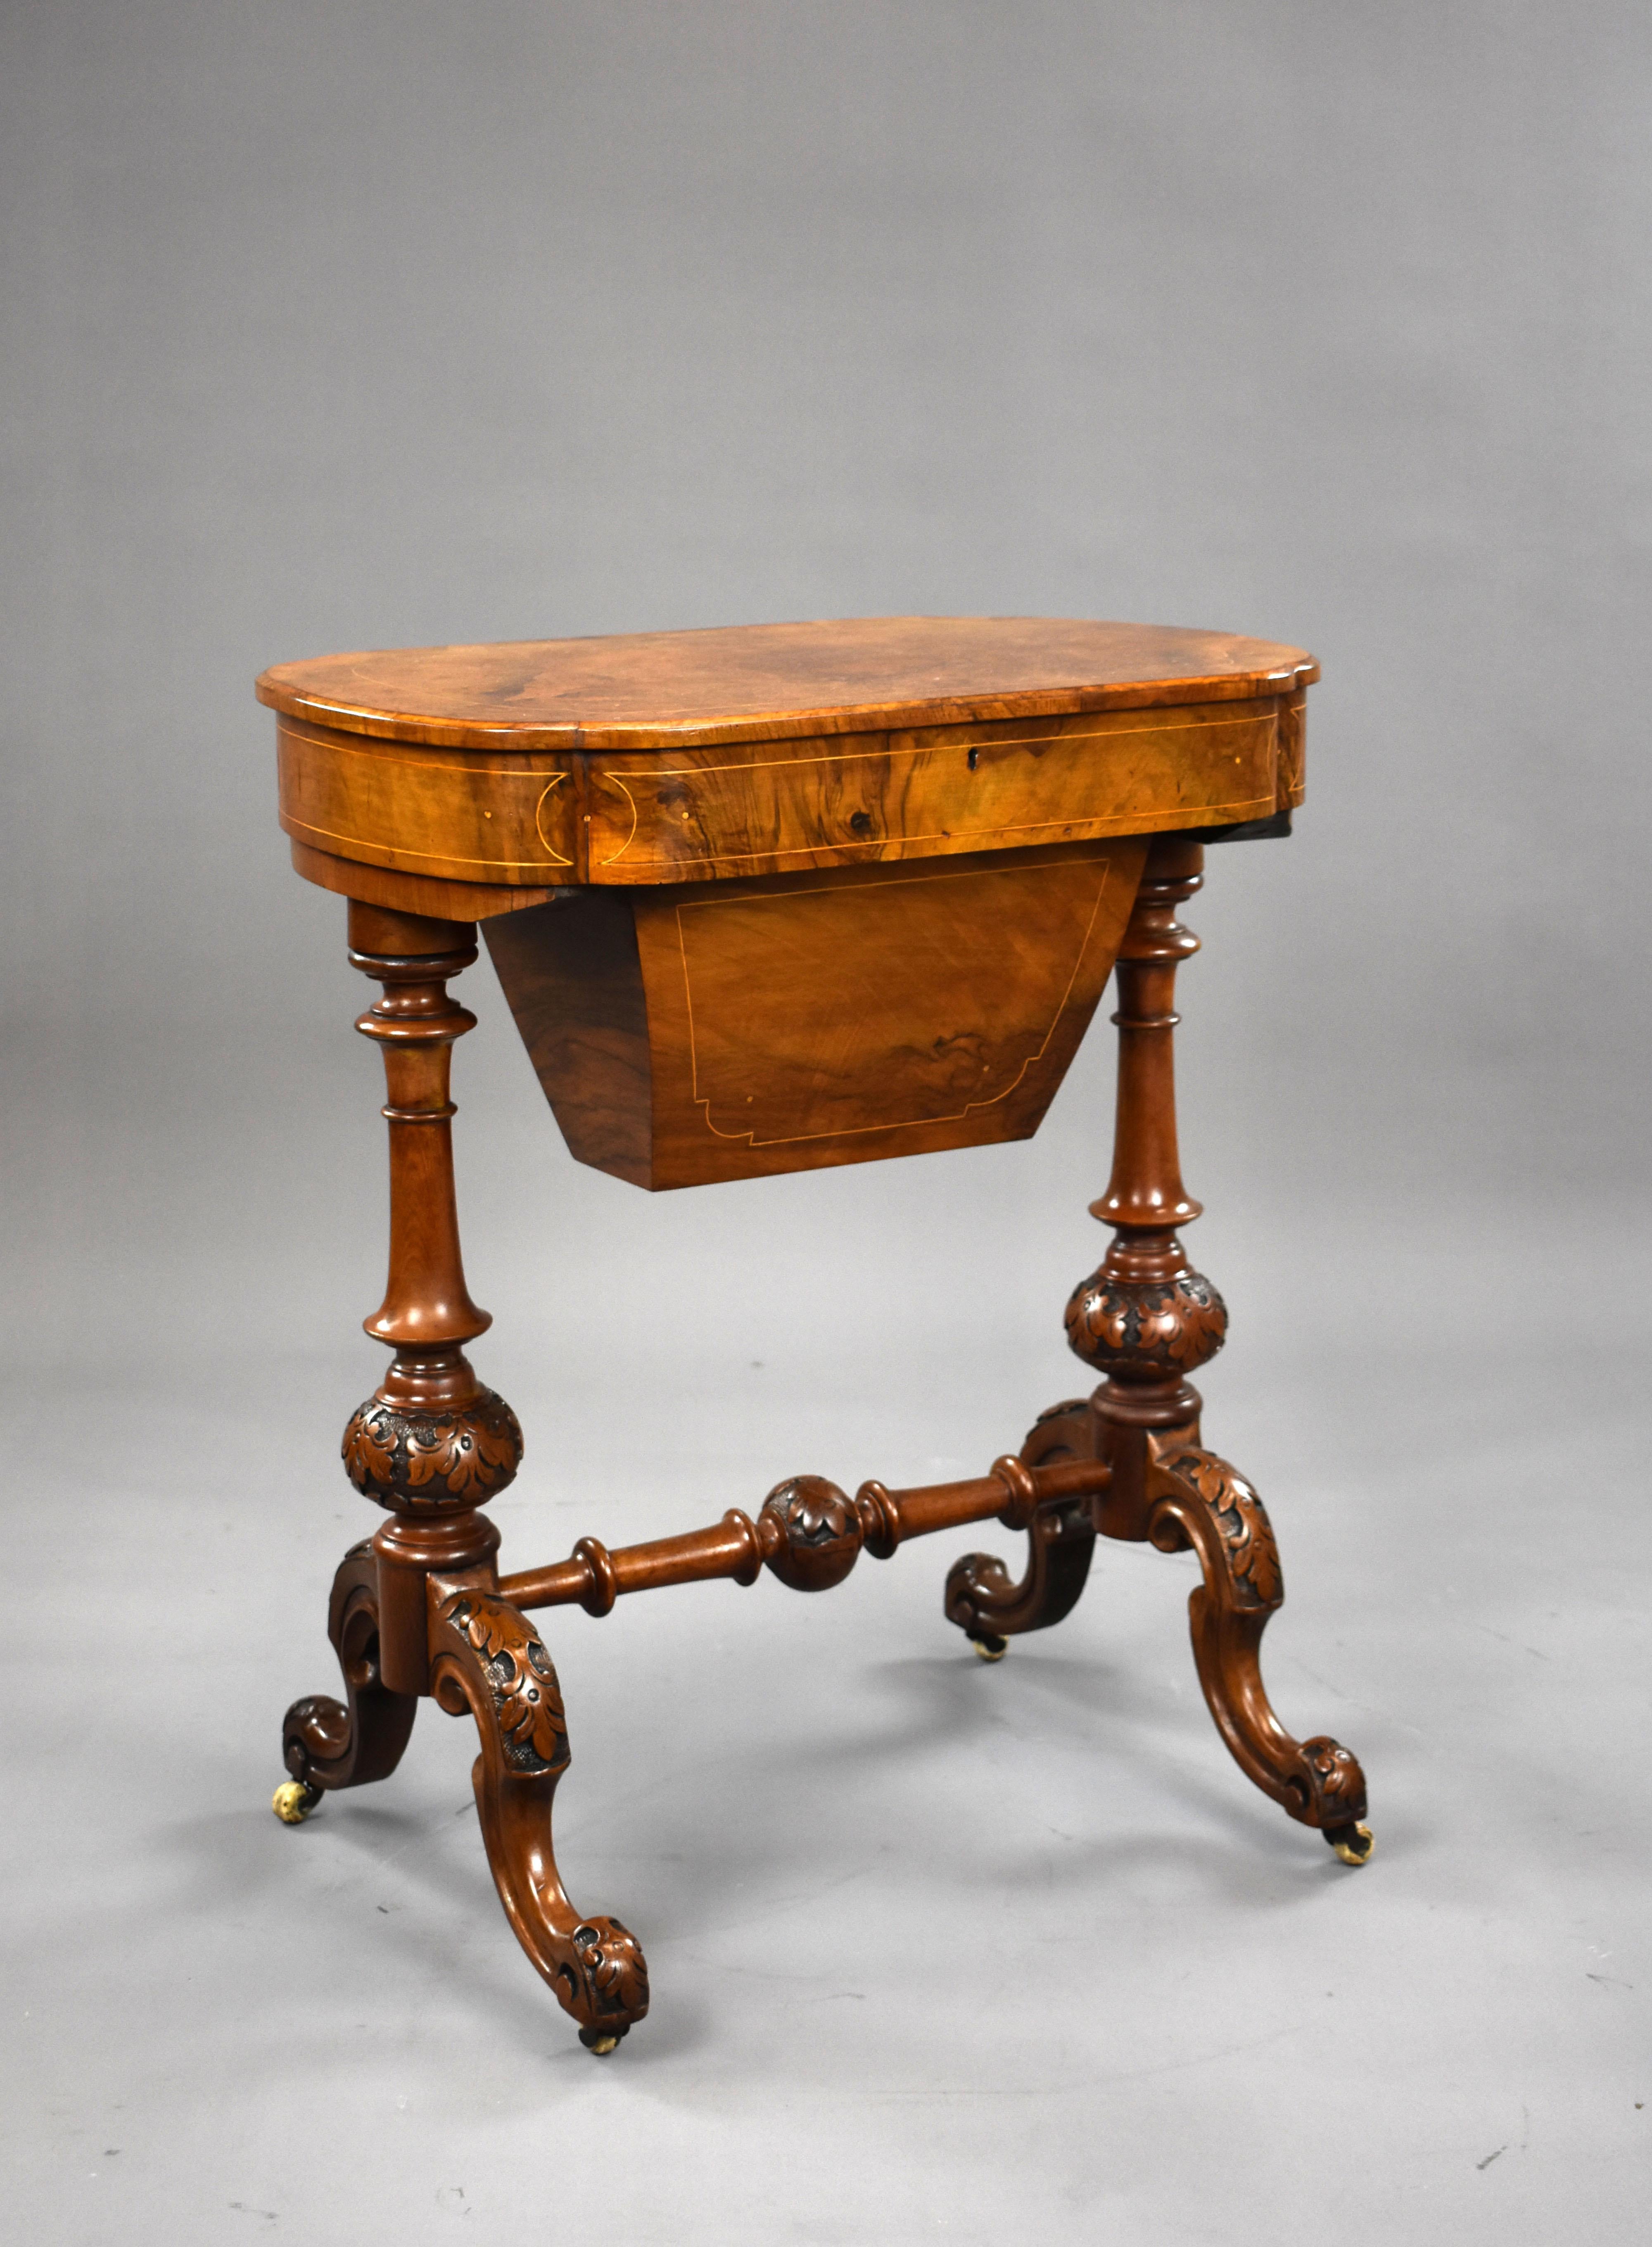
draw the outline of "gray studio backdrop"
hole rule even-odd
[[[343,964],[343,907],[294,878],[274,818],[273,723],[250,695],[264,664],[339,649],[878,612],[1055,613],[1207,625],[1307,645],[1325,667],[1310,702],[1308,801],[1294,840],[1212,852],[1183,1002],[1184,1158],[1209,1212],[1192,1246],[1233,1307],[1233,1342],[1206,1383],[1212,1438],[1274,1479],[1371,1476],[1357,1502],[1297,1503],[1298,1600],[1351,1613],[1453,1524],[1463,1567],[1510,1535],[1511,1444],[1547,1435],[1561,1489],[1529,1490],[1526,1536],[1557,1499],[1610,1512],[1621,1477],[1585,1474],[1555,1429],[1591,1428],[1634,1457],[1644,1213],[1648,239],[1648,22],[1635,6],[1220,0],[816,6],[13,0],[0,44],[0,196],[3,196],[5,1244],[14,1437],[6,1484],[44,1574],[103,1535],[102,1605],[168,1791],[183,1786],[200,1685],[156,1615],[196,1580],[201,1540],[249,1540],[215,1585],[214,1692],[266,1731],[290,1691],[328,1684],[318,1606],[335,1552],[367,1526],[338,1475],[335,1433],[378,1364],[354,1324],[377,1299],[384,1215],[376,1059],[348,1028],[366,993]],[[483,960],[460,989],[482,1019],[457,1056],[459,1171],[472,1287],[499,1322],[476,1355],[529,1430],[513,1559],[700,1520],[802,1466],[852,1479],[973,1470],[1077,1381],[1058,1346],[1061,1302],[1102,1246],[1082,1211],[1106,1178],[1111,1041],[1099,1028],[1034,1144],[650,1199],[567,1158]],[[11,1637],[14,1703],[38,1708],[30,1797],[49,1825],[61,1785],[53,1610],[43,1638]],[[254,1800],[274,1759],[222,1721],[212,1784]],[[1132,2238],[1189,2237],[1143,2184]],[[1545,1547],[1547,1567],[1614,1531],[1600,1513]],[[1460,1715],[1448,1677],[1416,1738]]]

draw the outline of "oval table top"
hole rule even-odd
[[[867,618],[338,654],[270,668],[257,681],[258,699],[277,711],[346,732],[452,747],[512,750],[587,748],[642,749],[1256,698],[1304,687],[1319,676],[1315,662],[1300,649],[1223,633],[1164,626],[1054,618],[917,617]]]
[[[282,820],[305,877],[369,903],[454,919],[481,917],[539,902],[558,887],[706,882],[1267,821],[1301,801],[1304,694],[1318,667],[1300,649],[1228,635],[1157,626],[1056,619],[905,617],[338,655],[269,669],[257,695],[276,711]]]

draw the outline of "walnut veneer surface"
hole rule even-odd
[[[1237,699],[1312,684],[1319,667],[1301,649],[1216,632],[1102,621],[1009,618],[881,618],[352,653],[275,666],[262,674],[256,692],[270,707],[354,732],[466,748],[659,748],[795,734]]]

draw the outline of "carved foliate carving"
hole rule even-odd
[[[990,1629],[995,1635],[1002,1635],[999,1616],[1012,1610],[1022,1595],[1024,1584],[1012,1578],[1001,1557],[984,1553],[968,1553],[952,1562],[943,1586],[943,1610],[947,1620],[973,1637]]]
[[[621,1922],[604,1916],[579,1924],[570,1937],[570,1956],[557,1968],[558,1994],[567,2011],[595,2034],[614,2027],[623,2034],[626,2026],[647,2013],[650,1996],[646,1964],[637,1940]]]
[[[495,1392],[485,1390],[462,1410],[435,1414],[413,1413],[371,1398],[358,1410],[346,1429],[340,1450],[350,1479],[359,1492],[392,1511],[417,1514],[460,1512],[486,1502],[513,1481],[522,1455],[522,1434],[513,1410]]]
[[[483,1749],[473,1769],[473,1783],[492,1869],[508,1918],[532,1963],[581,2028],[582,2039],[598,2052],[607,2052],[648,2009],[647,1971],[635,1938],[618,1921],[578,1914],[563,1886],[552,1848],[551,1816],[556,1786],[570,1761],[562,1697],[551,1658],[526,1615],[507,1600],[488,1589],[456,1590],[439,1608],[433,1639],[433,1690],[439,1705],[453,1715],[473,1715]]]
[[[307,1696],[290,1705],[283,1720],[283,1761],[290,1774],[308,1783],[312,1763],[317,1759],[331,1762],[339,1761],[347,1754],[352,1742],[352,1726],[349,1709],[331,1696]]]
[[[1201,1561],[1205,1582],[1190,1601],[1195,1655],[1204,1691],[1222,1736],[1243,1770],[1294,1818],[1321,1830],[1349,1862],[1362,1862],[1369,1852],[1369,1836],[1354,1833],[1367,1809],[1364,1772],[1351,1752],[1330,1738],[1317,1736],[1300,1743],[1291,1737],[1270,1708],[1258,1660],[1263,1629],[1284,1597],[1277,1549],[1266,1508],[1251,1485],[1219,1457],[1184,1443],[1155,1454],[1150,1472],[1157,1492],[1149,1532],[1152,1543],[1167,1551],[1194,1546]]]
[[[1272,1612],[1283,1600],[1282,1575],[1274,1534],[1263,1502],[1248,1482],[1215,1454],[1189,1446],[1164,1454],[1159,1465],[1190,1486],[1208,1509],[1221,1535],[1232,1604],[1236,1608]]]
[[[1212,1357],[1224,1343],[1227,1322],[1225,1305],[1213,1285],[1200,1274],[1189,1271],[1164,1282],[1128,1281],[1102,1267],[1075,1288],[1065,1312],[1068,1345],[1084,1362],[1111,1376],[1154,1374],[1166,1378],[1187,1374]]]
[[[801,1475],[779,1485],[766,1499],[759,1519],[759,1533],[766,1549],[767,1566],[789,1588],[803,1592],[829,1589],[846,1578],[859,1554],[865,1532],[857,1506],[841,1489],[823,1478]]]
[[[1358,1821],[1367,1812],[1366,1780],[1362,1768],[1353,1753],[1328,1737],[1318,1735],[1300,1744],[1304,1773],[1309,1792],[1313,1823],[1325,1829]]]
[[[1067,1399],[1040,1412],[1021,1449],[1021,1458],[1034,1465],[1048,1457],[1092,1456],[1095,1449],[1095,1430],[1089,1418],[1090,1408],[1088,1398]]]
[[[463,1594],[447,1604],[442,1617],[465,1637],[477,1655],[495,1704],[504,1760],[512,1771],[530,1776],[560,1773],[570,1762],[563,1704],[555,1669],[546,1648],[522,1615],[506,1602],[487,1594]]]

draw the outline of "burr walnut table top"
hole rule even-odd
[[[1294,647],[1191,629],[1080,620],[1010,618],[882,618],[341,654],[270,668],[258,681],[258,698],[278,711],[345,731],[466,748],[648,748],[1253,698],[1307,686],[1319,675],[1312,659]]]
[[[1059,618],[880,618],[337,655],[265,671],[256,692],[277,714],[281,813],[300,871],[324,886],[385,907],[454,919],[481,919],[537,904],[563,887],[700,883],[1242,824],[1287,812],[1301,797],[1304,697],[1318,667],[1297,648],[1201,631]]]

